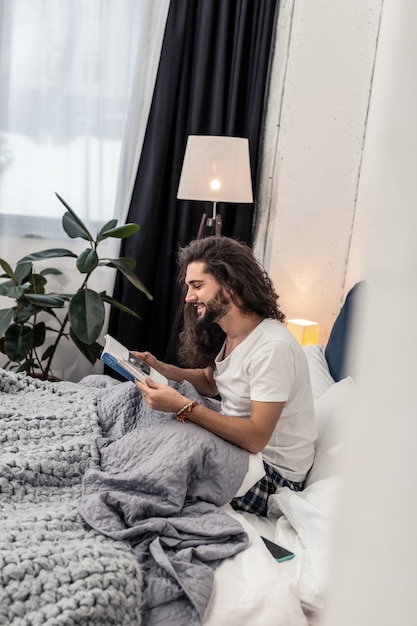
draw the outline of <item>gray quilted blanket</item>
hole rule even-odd
[[[104,436],[99,443],[101,461],[99,467],[88,469],[84,477],[83,492],[79,510],[84,518],[93,528],[114,539],[127,541],[132,547],[142,568],[144,581],[143,594],[143,618],[146,625],[174,626],[200,624],[212,591],[214,574],[213,570],[220,560],[237,553],[247,545],[247,536],[239,524],[219,508],[234,496],[241,484],[248,467],[248,453],[190,422],[178,423],[174,415],[150,410],[133,383],[123,383],[102,390],[99,400],[99,410]],[[188,397],[207,403],[188,382],[175,385]]]
[[[97,624],[105,625],[200,624],[211,592],[214,567],[221,559],[242,549],[247,543],[242,528],[217,507],[232,497],[246,472],[247,454],[211,435],[189,423],[181,424],[165,414],[153,414],[141,406],[141,398],[134,385],[126,383],[97,388],[95,379],[76,385],[69,383],[45,383],[0,369],[0,624],[16,626]]]

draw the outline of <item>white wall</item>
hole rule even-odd
[[[379,27],[382,0],[314,0],[287,0],[281,3],[277,35],[277,46],[271,78],[271,96],[265,132],[265,152],[259,202],[261,217],[258,227],[255,251],[268,270],[280,295],[281,305],[288,317],[302,317],[319,321],[321,325],[320,342],[325,343],[346,291],[363,276],[361,262],[353,253],[349,258],[363,148]],[[354,250],[361,256],[360,246]]]

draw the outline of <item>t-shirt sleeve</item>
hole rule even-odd
[[[290,343],[280,340],[273,340],[259,346],[252,354],[248,364],[248,368],[250,383],[250,399],[254,401],[285,402],[287,401],[295,378],[297,374],[297,358],[293,347]]]

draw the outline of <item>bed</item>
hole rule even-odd
[[[79,383],[47,383],[0,369],[0,624],[18,626],[91,624],[144,625],[269,626],[313,626],[318,622],[325,599],[333,518],[341,476],[338,462],[343,446],[343,417],[356,388],[347,371],[345,355],[351,329],[352,308],[362,288],[360,283],[349,292],[326,346],[304,347],[309,364],[316,412],[318,434],[315,461],[303,492],[296,493],[283,488],[271,497],[267,518],[234,511],[229,503],[233,496],[244,492],[262,473],[260,455],[250,455],[190,423],[180,424],[171,416],[144,410],[136,386],[99,376],[88,377]],[[278,564],[264,546],[260,534],[294,551],[293,560]]]

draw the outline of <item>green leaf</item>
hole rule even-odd
[[[87,228],[78,216],[64,200],[56,193],[57,197],[66,208],[68,212],[63,215],[62,221],[62,225],[67,235],[71,238],[77,238],[79,237],[93,242],[93,238]]]
[[[93,241],[92,237],[87,229],[79,224],[78,220],[74,218],[71,213],[68,212],[63,215],[62,222],[63,229],[70,238],[81,238],[87,240],[91,242]]]
[[[69,304],[69,315],[70,327],[80,342],[90,345],[94,343],[99,336],[104,323],[105,313],[104,303],[100,295],[96,292],[90,289],[83,289],[73,296]]]
[[[7,357],[12,361],[19,362],[25,359],[27,355],[31,350],[33,346],[33,330],[28,326],[24,326],[13,324],[8,329],[4,337],[4,346]]]
[[[43,309],[43,313],[47,313],[48,314],[55,318],[57,322],[58,322],[60,326],[62,322],[56,313],[55,313],[53,309],[47,308],[45,309]],[[47,330],[50,330],[54,332],[57,332],[56,328],[50,327],[48,325]]]
[[[100,357],[103,348],[99,343],[95,342],[91,344],[87,344],[80,341],[76,335],[70,329],[70,335],[72,340],[77,347],[80,351],[88,360],[93,365]]]
[[[142,292],[147,296],[149,300],[153,300],[152,296],[142,282],[137,276],[124,261],[124,259],[120,258],[118,259],[111,259],[107,265],[114,267],[120,271],[136,288]]]
[[[117,300],[107,295],[102,293],[101,296],[103,300],[104,301],[114,307],[139,319],[141,319],[141,317],[134,311],[121,303]]]
[[[12,298],[13,299],[19,300],[28,288],[27,286],[16,286],[10,281],[6,281],[0,284],[0,295]]]
[[[130,237],[134,234],[139,230],[139,226],[136,224],[126,224],[122,226],[109,229],[100,235],[100,240],[102,240],[109,237],[122,239]]]
[[[76,263],[77,269],[82,273],[89,273],[93,271],[98,264],[99,260],[97,253],[95,249],[88,248],[80,254]]]
[[[7,276],[13,280],[14,278],[14,273],[12,268],[11,267],[5,260],[1,259],[0,260],[0,264],[6,273]]]
[[[130,257],[120,257],[116,259],[102,259],[102,261],[99,265],[108,265],[112,263],[113,261],[117,261],[122,263],[132,270],[136,267],[136,261],[134,258]]]
[[[32,274],[31,279],[30,277],[31,292],[33,293],[44,294],[45,292],[45,288],[44,288],[47,283],[47,280],[43,275],[39,274]]]
[[[117,219],[112,219],[102,226],[102,227],[98,233],[97,237],[97,241],[100,241],[103,237],[104,234],[108,231],[114,229],[117,225]]]
[[[30,277],[32,272],[33,264],[29,261],[19,261],[16,266],[15,273],[15,278],[17,285],[21,285],[27,281]]]
[[[11,308],[7,309],[4,309],[0,310],[0,336],[2,336],[10,325],[12,321],[14,316],[15,310]]]
[[[43,353],[41,357],[41,361],[44,361],[48,359],[54,354],[56,350],[56,345],[55,347],[52,343]]]
[[[24,372],[29,372],[31,368],[37,369],[38,367],[35,362],[35,358],[31,358],[26,360],[21,364],[19,366],[16,370],[17,373]]]
[[[24,295],[28,300],[28,301],[38,306],[43,308],[52,307],[57,307],[62,308],[65,304],[65,300],[61,296],[48,294],[42,294],[28,293]]]
[[[54,294],[56,295],[63,299],[65,301],[70,301],[74,294],[66,294],[60,293],[58,294]]]
[[[69,257],[75,258],[78,256],[70,250],[61,248],[56,248],[54,249],[48,249],[30,254],[25,256],[20,259],[18,263],[29,261],[35,261],[48,259],[52,258]]]
[[[16,313],[15,318],[15,322],[21,324],[28,322],[31,317],[36,315],[43,311],[44,309],[28,302],[24,300],[24,305],[20,306]]]
[[[62,271],[56,268],[47,268],[40,271],[40,274],[44,276],[49,275],[62,275],[63,273]]]
[[[45,341],[46,331],[46,327],[45,323],[41,322],[38,322],[33,328],[33,346],[35,347],[39,347],[43,345]]]

